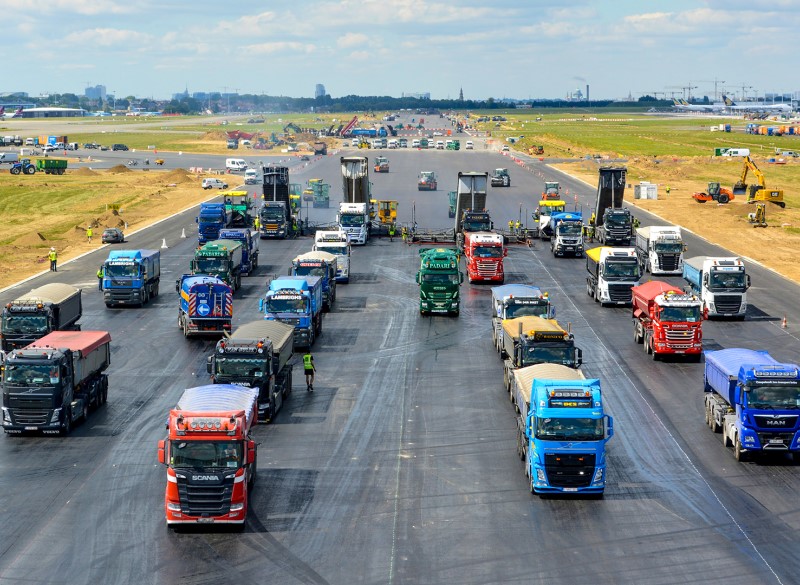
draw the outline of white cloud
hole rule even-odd
[[[87,43],[91,46],[110,47],[119,46],[120,49],[130,49],[132,44],[137,46],[150,44],[154,38],[151,35],[131,30],[127,30],[106,28],[97,28],[93,29],[88,29],[69,34],[64,39],[64,43],[77,44]]]
[[[3,0],[3,12],[7,15],[18,11],[30,14],[40,14],[58,12],[64,12],[72,14],[92,15],[105,14],[129,14],[136,11],[135,3],[127,2],[118,2],[114,0]]]
[[[337,39],[336,45],[340,48],[347,48],[364,45],[368,43],[369,39],[367,35],[359,33],[347,33]]]
[[[267,42],[258,44],[251,44],[244,47],[244,50],[256,54],[271,54],[288,53],[292,54],[297,53],[303,53],[307,54],[312,53],[317,49],[314,45],[300,42]]]

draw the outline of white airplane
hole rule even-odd
[[[5,113],[5,107],[0,105],[0,119],[5,119],[16,118],[21,117],[23,109],[24,108],[20,107],[13,113],[9,114]]]
[[[726,108],[732,111],[744,112],[765,113],[774,112],[772,113],[789,112],[793,111],[791,104],[786,103],[748,102],[740,104],[737,104],[723,94],[723,98]]]
[[[674,107],[679,110],[683,111],[702,112],[722,112],[725,108],[725,103],[717,103],[708,105],[692,104],[683,99],[677,99],[673,98]]]

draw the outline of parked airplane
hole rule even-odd
[[[726,108],[732,111],[743,112],[766,113],[772,112],[776,113],[783,112],[791,112],[793,109],[791,105],[786,103],[748,102],[737,104],[723,94],[723,98]]]
[[[681,111],[704,112],[722,112],[725,108],[725,103],[717,103],[708,105],[702,104],[691,104],[683,99],[677,99],[673,98],[674,107]]]
[[[0,105],[0,119],[5,119],[16,118],[21,117],[23,109],[24,108],[20,107],[12,114],[5,113],[5,107]]]

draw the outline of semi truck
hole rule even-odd
[[[292,390],[292,366],[294,327],[281,322],[261,320],[244,324],[236,328],[230,336],[218,342],[213,353],[207,359],[207,370],[214,384],[233,384],[258,389],[258,420],[266,422],[273,421],[283,403]]]
[[[337,215],[337,223],[338,230],[345,232],[348,236],[351,244],[364,245],[369,241],[370,233],[370,220],[369,207],[368,203],[348,203],[342,202],[339,206],[339,211]]]
[[[634,340],[643,344],[645,352],[651,355],[654,361],[665,355],[688,355],[699,361],[702,351],[702,323],[704,316],[702,301],[696,295],[687,293],[665,282],[654,280],[632,287],[632,314],[634,321]]]
[[[577,369],[582,363],[582,350],[575,347],[573,334],[562,328],[556,320],[533,316],[524,316],[502,321],[502,343],[500,355],[504,362],[504,385],[510,395],[513,390],[514,370],[540,363],[554,363]]]
[[[271,238],[284,239],[294,235],[293,225],[296,220],[292,218],[289,188],[289,174],[288,167],[278,166],[263,166],[262,170],[263,186],[262,190],[263,206],[259,209],[260,239]]]
[[[232,288],[224,281],[214,276],[185,274],[180,278],[177,287],[180,293],[179,304],[178,326],[185,336],[213,333],[218,334],[224,334],[231,331],[233,313]]]
[[[457,178],[456,203],[454,232],[456,241],[459,246],[463,245],[463,233],[470,231],[491,231],[493,227],[486,206],[488,172],[459,172]]]
[[[515,401],[519,414],[517,418],[517,444],[518,454],[524,463],[531,493],[540,495],[577,493],[602,495],[606,482],[606,468],[605,445],[613,434],[613,418],[605,413],[599,379],[585,379],[582,371],[555,364],[539,364],[514,371]]]
[[[460,296],[459,289],[463,279],[463,274],[459,269],[459,258],[458,251],[452,248],[421,248],[419,252],[420,258],[420,268],[416,275],[415,280],[419,286],[420,296],[419,310],[421,315],[427,315],[433,313],[438,313],[459,315],[460,309]]]
[[[195,275],[205,275],[217,277],[229,285],[234,292],[241,287],[241,274],[243,263],[243,247],[241,242],[233,240],[216,240],[207,243],[195,250],[194,258],[190,264],[190,272]]]
[[[552,305],[548,293],[543,293],[539,287],[519,284],[509,284],[505,285],[492,287],[491,291],[492,299],[492,320],[493,340],[496,350],[500,353],[502,345],[502,320],[526,316],[535,316],[547,319],[555,318],[556,311]]]
[[[636,249],[642,271],[654,274],[682,274],[683,266],[683,254],[686,248],[683,242],[680,227],[676,226],[646,226],[636,229]]]
[[[632,303],[632,288],[639,284],[640,274],[640,268],[635,248],[615,248],[607,246],[601,246],[586,251],[587,285],[587,294],[602,306],[611,305],[628,305]]]
[[[740,348],[730,348],[721,350],[705,352],[704,384],[705,422],[715,432],[722,432],[725,447],[732,445],[736,461],[743,461],[749,454],[775,452],[791,453],[796,459],[800,450],[800,417],[797,410],[800,405],[800,365],[780,363],[767,352]]]
[[[464,247],[464,254],[468,282],[498,282],[503,283],[505,276],[503,263],[508,251],[504,244],[502,235],[490,232],[469,232],[465,234]]]
[[[259,301],[259,310],[265,313],[264,319],[283,322],[294,326],[294,348],[310,348],[318,336],[322,334],[322,278],[315,276],[287,276],[274,279],[270,282],[264,299]]]
[[[219,240],[231,240],[239,242],[242,247],[242,256],[241,275],[250,275],[258,267],[259,247],[259,240],[257,232],[252,232],[250,228],[227,228],[220,231]]]
[[[368,172],[369,166],[367,157],[341,157],[340,159],[343,184],[343,202],[368,205],[370,198],[370,189]]]
[[[3,429],[8,434],[20,434],[26,432],[67,435],[75,422],[86,419],[90,411],[107,402],[108,378],[104,372],[110,364],[110,334],[105,331],[54,331],[24,348],[14,350],[7,354],[3,371]]]
[[[550,242],[550,246],[552,254],[557,257],[559,256],[572,255],[579,257],[583,255],[584,251],[583,228],[582,217],[580,212],[564,212],[553,214],[550,218],[550,231],[552,235]]]
[[[336,296],[337,255],[320,250],[308,252],[297,256],[292,261],[292,265],[289,270],[289,276],[319,276],[322,280],[322,294],[323,310],[330,311]]]
[[[218,239],[220,230],[228,226],[229,218],[225,203],[219,203],[208,202],[201,203],[199,214],[196,219],[198,226],[198,241],[201,244]]]
[[[63,283],[51,283],[34,289],[5,305],[2,310],[0,329],[2,333],[2,351],[7,352],[25,347],[36,340],[56,330],[81,329],[77,323],[82,315],[82,306],[81,289]]]
[[[102,286],[104,301],[107,307],[119,305],[134,305],[143,306],[152,298],[158,297],[160,280],[160,250],[112,250],[104,264]]]
[[[599,169],[599,180],[594,212],[595,224],[595,235],[600,243],[611,246],[630,246],[633,235],[632,220],[630,211],[622,206],[626,182],[627,168],[615,166],[604,166]]]
[[[341,230],[335,231],[316,231],[315,236],[314,251],[323,251],[335,255],[337,258],[336,279],[337,283],[348,283],[350,276],[350,265],[351,249],[347,233]]]
[[[181,525],[204,524],[232,525],[244,528],[249,502],[249,490],[255,482],[257,462],[257,444],[250,434],[257,423],[258,390],[230,384],[215,384],[186,389],[167,417],[168,436],[158,442],[158,461],[167,467],[167,476],[164,507],[167,526],[171,528]]]
[[[683,266],[683,277],[689,284],[692,290],[701,298],[709,316],[724,317],[732,317],[744,319],[747,308],[746,292],[750,285],[750,277],[746,272],[744,263],[739,257],[720,257],[696,256],[685,260]]]

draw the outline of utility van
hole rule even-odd
[[[240,159],[228,158],[226,161],[226,169],[230,171],[247,171],[247,165],[244,159]]]
[[[729,148],[721,154],[721,156],[734,157],[741,157],[750,156],[750,149],[746,148]]]

